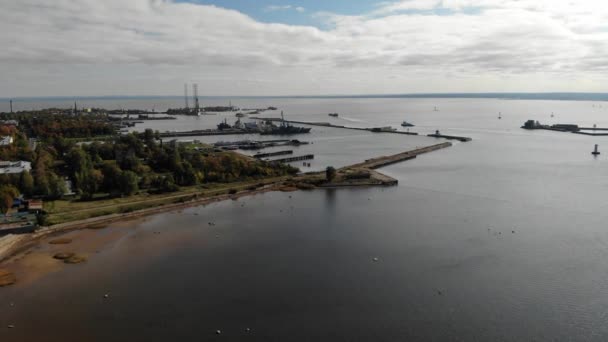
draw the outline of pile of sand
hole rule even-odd
[[[87,261],[87,259],[85,256],[77,255],[72,255],[72,256],[66,259],[64,259],[64,263],[69,264],[76,264],[81,263]]]
[[[11,285],[15,283],[16,282],[16,278],[14,274],[6,270],[4,270],[0,269],[0,287]]]
[[[66,252],[61,252],[54,255],[53,258],[61,260],[65,260],[74,256],[75,254],[76,253]]]
[[[61,252],[54,255],[53,258],[57,259],[62,260],[67,264],[74,264],[81,263],[87,261],[87,259],[85,256],[74,254],[76,253],[68,252]]]

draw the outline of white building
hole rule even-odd
[[[0,146],[10,146],[13,142],[14,140],[12,136],[0,136]]]
[[[26,161],[0,161],[0,174],[16,174],[20,173],[24,171],[31,171],[31,163]]]

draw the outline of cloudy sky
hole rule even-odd
[[[260,0],[0,0],[0,97],[27,96],[154,95],[180,95],[185,82],[197,82],[202,95],[300,95],[450,92],[537,92],[570,91],[606,92],[608,82],[608,4],[603,0],[404,0],[400,1],[338,0],[281,1]]]

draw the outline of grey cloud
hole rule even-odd
[[[599,71],[604,71],[608,54],[608,33],[605,28],[608,10],[590,0],[583,0],[574,7],[569,0],[524,0],[518,1],[496,0],[419,0],[387,3],[372,14],[357,16],[344,16],[326,13],[314,15],[328,23],[330,29],[322,30],[312,27],[260,23],[239,12],[212,6],[174,2],[167,0],[52,0],[0,0],[0,64],[12,75],[23,74],[22,83],[32,79],[30,70],[57,69],[78,80],[72,65],[94,67],[117,79],[131,75],[144,78],[149,69],[172,73],[170,79],[195,78],[191,70],[200,70],[200,74],[236,80],[243,78],[254,79],[263,75],[273,75],[276,81],[273,89],[284,89],[290,78],[306,87],[305,79],[323,79],[329,71],[333,72],[329,82],[347,86],[353,74],[365,71],[366,82],[374,84],[373,79],[400,72],[415,74],[444,75],[468,77],[489,74],[499,77],[508,74],[521,75],[539,72],[568,75],[576,73],[589,78],[596,78]],[[445,16],[422,14],[397,14],[386,6],[396,9],[440,6],[454,10],[456,14]],[[477,15],[466,14],[461,9],[476,6],[484,9]],[[394,82],[404,82],[408,77],[390,78]],[[9,88],[8,84],[0,82],[0,90]],[[315,80],[309,87],[319,87]],[[273,84],[271,78],[262,84]]]

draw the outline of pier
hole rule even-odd
[[[594,136],[608,136],[608,128],[596,127],[580,127],[575,124],[561,124],[547,125],[541,124],[537,121],[531,120],[527,120],[521,128],[531,130],[537,130],[541,129],[562,132],[566,132],[583,135]]]
[[[376,169],[389,165],[404,161],[415,159],[418,155],[434,151],[452,146],[452,142],[444,142],[446,143],[437,144],[416,149],[392,155],[372,158],[361,163],[355,164],[338,169],[336,173],[336,178],[330,182],[323,183],[325,172],[319,172],[306,174],[301,177],[309,177],[316,178],[321,182],[320,187],[341,187],[364,186],[393,186],[398,184],[398,180],[389,176],[376,171]]]
[[[369,159],[362,163],[356,164],[346,167],[347,168],[354,168],[375,169],[396,163],[416,158],[418,155],[453,146],[451,142],[445,142],[443,143],[437,144],[400,153],[394,155],[377,157],[375,158]]]
[[[403,131],[395,130],[384,130],[381,128],[376,127],[370,128],[366,128],[352,127],[332,124],[328,122],[308,122],[304,121],[284,120],[286,123],[301,124],[315,126],[347,129],[354,130],[367,131],[377,133],[386,133],[408,135],[420,135],[416,132]],[[473,140],[470,137],[456,136],[437,134],[428,134],[429,137],[442,138],[450,140],[457,140],[463,142],[467,142]],[[271,121],[284,121],[280,118],[272,118],[252,117],[250,118],[256,120]]]
[[[312,154],[307,154],[307,155],[291,157],[284,158],[271,160],[269,162],[287,163],[290,162],[305,160],[314,159],[314,155]]]
[[[257,132],[251,132],[243,130],[234,129],[230,129],[220,130],[208,129],[210,130],[202,130],[184,131],[164,132],[160,132],[159,135],[161,137],[173,137],[196,136],[203,136],[224,135],[250,134],[252,134]]]
[[[429,134],[427,135],[428,137],[441,138],[449,140],[457,140],[463,142],[467,142],[472,140],[472,138],[468,137],[457,136],[438,134],[440,133],[436,133],[434,134]]]
[[[275,156],[284,155],[288,155],[293,154],[293,150],[283,150],[285,151],[280,151],[265,153],[258,153],[253,156],[253,157],[258,159],[270,157]]]

